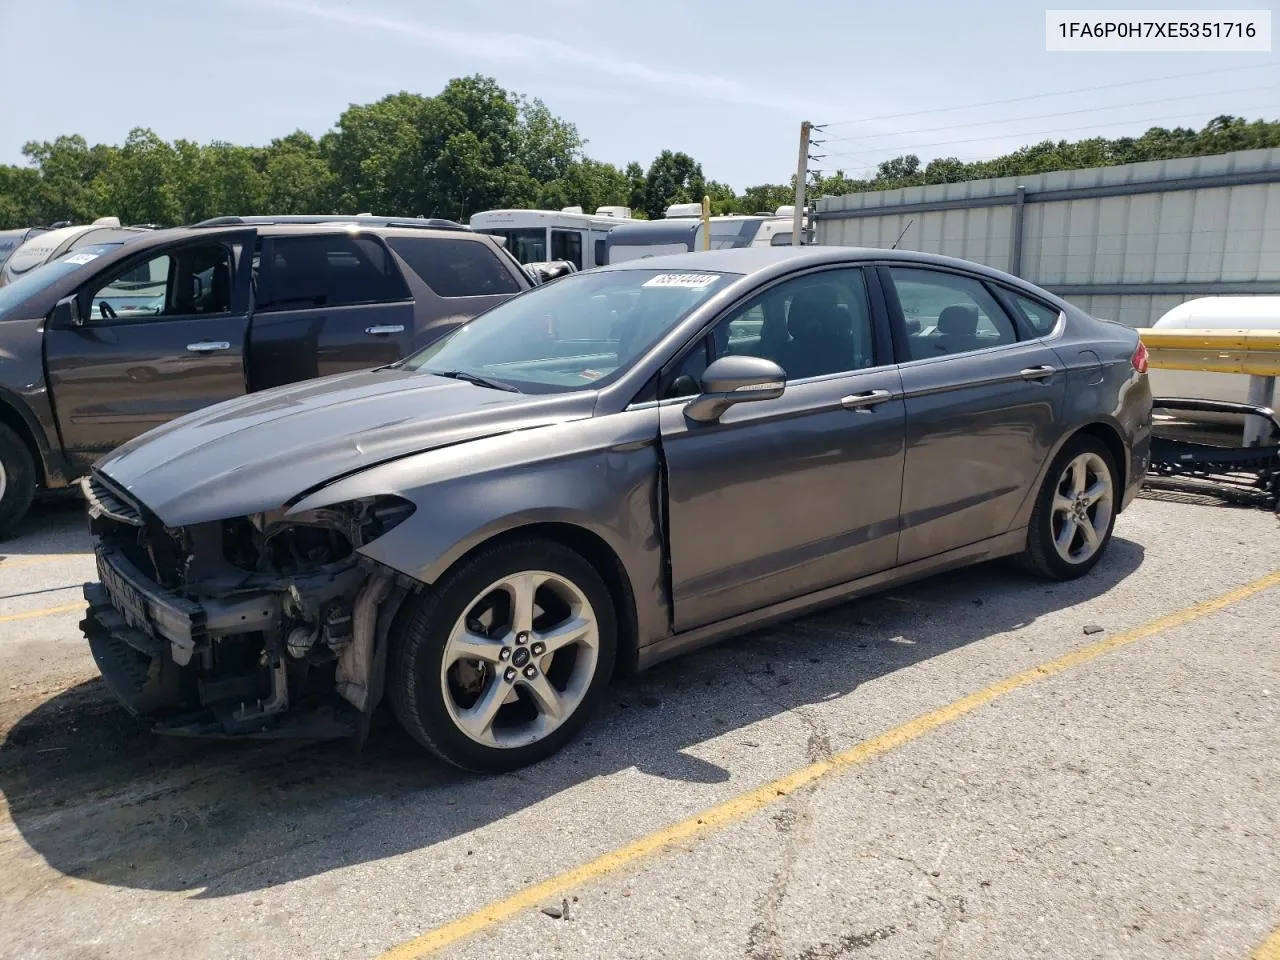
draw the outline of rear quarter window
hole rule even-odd
[[[389,237],[387,243],[436,295],[449,298],[498,295],[519,293],[522,289],[515,278],[489,246],[481,241],[434,237]]]
[[[1060,314],[1058,309],[1006,289],[1007,294],[1029,326],[1035,331],[1037,335],[1043,336],[1051,333],[1058,321]]]

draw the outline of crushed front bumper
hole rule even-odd
[[[119,551],[100,544],[95,550],[100,581],[83,585],[88,608],[81,626],[95,660],[108,686],[131,714],[156,718],[157,732],[194,736],[281,737],[329,738],[349,736],[361,730],[361,712],[335,695],[309,704],[307,710],[290,710],[288,669],[282,654],[264,658],[263,669],[252,674],[223,678],[191,661],[219,638],[275,628],[281,620],[280,597],[266,591],[224,600],[214,599],[198,602],[173,594],[144,575]]]

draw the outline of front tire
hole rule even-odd
[[[576,735],[596,707],[613,671],[617,642],[615,605],[603,580],[582,556],[554,541],[524,538],[481,550],[417,599],[404,628],[392,638],[387,669],[388,700],[397,719],[415,739],[445,761],[469,771],[493,773],[511,770],[539,761],[557,751]]]
[[[1089,572],[1101,558],[1110,542],[1120,499],[1116,467],[1110,450],[1099,439],[1087,434],[1077,434],[1067,442],[1051,464],[1037,498],[1028,527],[1026,548],[1020,558],[1024,567],[1041,576],[1059,580],[1075,579]]]
[[[36,487],[36,474],[35,465],[30,452],[20,436],[7,426],[0,424],[0,539],[4,538],[26,514],[33,500]]]

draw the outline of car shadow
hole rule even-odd
[[[34,555],[93,553],[86,519],[84,499],[77,488],[40,493],[28,512],[0,543],[0,574],[6,561]]]
[[[0,785],[16,828],[37,855],[65,875],[105,884],[216,897],[244,893],[456,839],[589,780],[632,768],[654,776],[696,783],[727,782],[729,771],[686,752],[702,743],[778,715],[850,693],[860,685],[1105,593],[1141,566],[1143,548],[1118,538],[1091,575],[1069,583],[1045,583],[998,562],[946,574],[758,632],[684,657],[613,685],[599,714],[578,739],[547,761],[498,778],[466,775],[433,760],[383,715],[358,758],[342,743],[187,741],[156,736],[118,707],[99,679],[66,690],[17,719],[0,748]],[[809,755],[818,760],[827,748],[809,738]]]

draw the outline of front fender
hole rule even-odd
[[[361,547],[362,554],[425,583],[435,583],[458,560],[488,540],[534,524],[566,524],[595,535],[617,555],[635,596],[640,644],[665,636],[668,623],[659,502],[656,408],[602,416],[486,438],[407,457],[329,484],[293,505],[290,515],[366,496],[395,495],[414,503],[415,512],[387,534]]]

